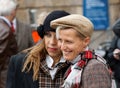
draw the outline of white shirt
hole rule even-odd
[[[52,67],[52,66],[54,62],[52,58],[48,55],[47,54],[46,61],[47,65],[49,69],[50,74],[52,79],[54,79],[56,72],[58,68],[57,64],[58,66],[58,63],[62,63],[60,62],[64,63],[66,61],[62,56],[59,62],[54,65],[56,66]]]
[[[16,18],[14,18],[13,23],[13,24],[15,31],[17,27],[17,23]]]

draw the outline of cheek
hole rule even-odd
[[[45,41],[45,47],[47,45],[47,41]]]
[[[47,50],[48,42],[47,40],[46,40],[44,41],[45,47]]]
[[[84,45],[83,42],[80,42],[76,44],[75,48],[76,52],[81,53],[79,52],[83,52],[85,48],[84,49]]]
[[[61,46],[61,44],[58,40],[58,48],[62,47]]]
[[[74,54],[78,55],[81,51],[81,47],[78,46],[74,47],[73,51],[74,49]]]

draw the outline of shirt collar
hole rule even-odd
[[[11,28],[11,24],[9,20],[3,16],[0,16],[0,19],[4,20]]]
[[[14,29],[18,28],[17,27],[17,22],[16,18],[14,18],[13,23]]]
[[[51,57],[48,55],[47,54],[46,60],[47,66],[50,68],[52,68],[52,65],[54,62],[52,58],[53,57]],[[64,63],[66,60],[62,57],[61,57],[59,62],[55,64],[56,67],[58,63]]]

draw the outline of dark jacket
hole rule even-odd
[[[120,60],[116,60],[113,56],[113,51],[116,49],[120,49],[120,18],[113,26],[112,28],[114,33],[115,33],[115,35],[111,43],[110,49],[108,51],[107,59],[108,63],[113,71],[114,73],[115,78],[120,82]]]
[[[25,56],[27,55],[23,53],[19,53],[19,54],[12,56],[10,62],[8,71],[7,80],[6,88],[38,88],[38,81],[33,82],[32,77],[33,72],[31,70],[28,74],[27,72],[27,76],[24,72],[21,72]]]
[[[45,60],[42,61],[41,64],[39,76],[41,77],[39,77],[39,81],[37,80],[38,81],[33,81],[32,76],[33,78],[33,70],[29,70],[31,71],[27,73],[23,72],[21,72],[23,66],[23,62],[24,64],[26,54],[22,53],[19,53],[19,54],[12,56],[9,66],[8,74],[7,79],[7,83],[6,88],[39,88],[39,82],[40,84],[40,88],[59,88],[59,87],[62,83],[63,82],[63,78],[64,74],[68,67],[69,66],[65,63],[61,65],[59,65],[59,70],[57,70],[57,72],[55,76],[55,78],[53,81],[51,78],[47,65],[45,62]]]

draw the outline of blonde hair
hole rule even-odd
[[[23,66],[22,72],[29,72],[32,68],[33,70],[33,79],[34,81],[38,79],[39,72],[40,62],[42,59],[45,59],[47,52],[45,48],[44,39],[40,42],[41,43],[36,45],[30,49],[28,49],[22,52],[26,52],[30,50],[30,51],[27,55],[25,62]]]

